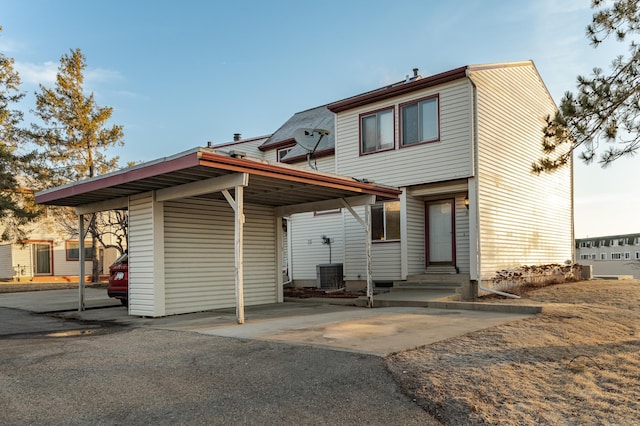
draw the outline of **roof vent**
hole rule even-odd
[[[236,142],[241,140],[241,133],[234,133],[233,137],[233,141],[235,141]]]

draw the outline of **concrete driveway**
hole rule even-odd
[[[125,307],[117,305],[117,301],[107,298],[104,289],[86,289],[87,306],[95,308],[77,312],[77,290],[61,290],[6,294],[0,294],[0,306],[15,308],[36,312],[56,312],[57,316],[87,321],[108,322],[137,327],[194,332],[207,335],[287,343],[383,356],[486,328],[529,317],[525,314],[446,309],[394,307],[368,309],[358,307],[330,305],[319,303],[286,303],[246,308],[246,324],[240,325],[236,324],[234,308],[156,318],[142,318],[129,316]]]

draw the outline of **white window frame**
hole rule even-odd
[[[374,239],[374,235],[378,233],[372,228],[371,238],[373,242],[377,242],[400,241],[401,236],[400,233],[401,226],[400,223],[401,219],[400,214],[400,201],[391,201],[384,203],[378,204],[371,206],[372,215],[377,214],[374,210],[382,210],[382,234],[381,238]],[[398,230],[398,238],[389,238],[388,233],[388,216],[387,212],[392,210],[390,210],[391,205],[395,206],[394,202],[397,203],[398,210],[398,222],[397,226]],[[374,226],[373,222],[374,222],[372,217],[372,226]]]
[[[620,252],[612,252],[611,255],[611,260],[622,260],[622,253]]]
[[[278,162],[282,162],[284,157],[295,147],[284,147],[286,148],[281,148],[277,150],[277,155],[276,153],[277,161]]]
[[[606,257],[607,259],[606,253],[600,253],[600,260],[606,260]]]

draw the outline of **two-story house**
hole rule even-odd
[[[400,280],[425,279],[419,275],[456,274],[475,291],[475,284],[491,289],[496,271],[527,265],[562,263],[572,259],[573,223],[572,164],[550,174],[534,175],[530,166],[541,156],[540,143],[546,116],[554,114],[556,107],[533,63],[527,62],[468,66],[426,77],[414,76],[404,81],[297,114],[281,128],[288,131],[275,133],[261,145],[267,159],[308,167],[299,147],[293,148],[292,129],[296,127],[330,127],[332,137],[322,149],[317,169],[401,188],[399,199],[372,206],[373,278],[379,284]],[[364,276],[362,244],[364,235],[358,223],[344,209],[294,215],[290,220],[290,271],[296,285],[313,285],[317,279],[317,263],[343,263],[346,285],[362,286]],[[280,155],[282,147],[296,150]],[[300,116],[316,119],[304,122]]]

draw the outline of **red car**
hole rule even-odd
[[[107,290],[108,296],[114,298],[119,299],[124,306],[128,306],[128,254],[126,251],[125,253],[115,260],[115,261],[109,268],[109,278]]]

